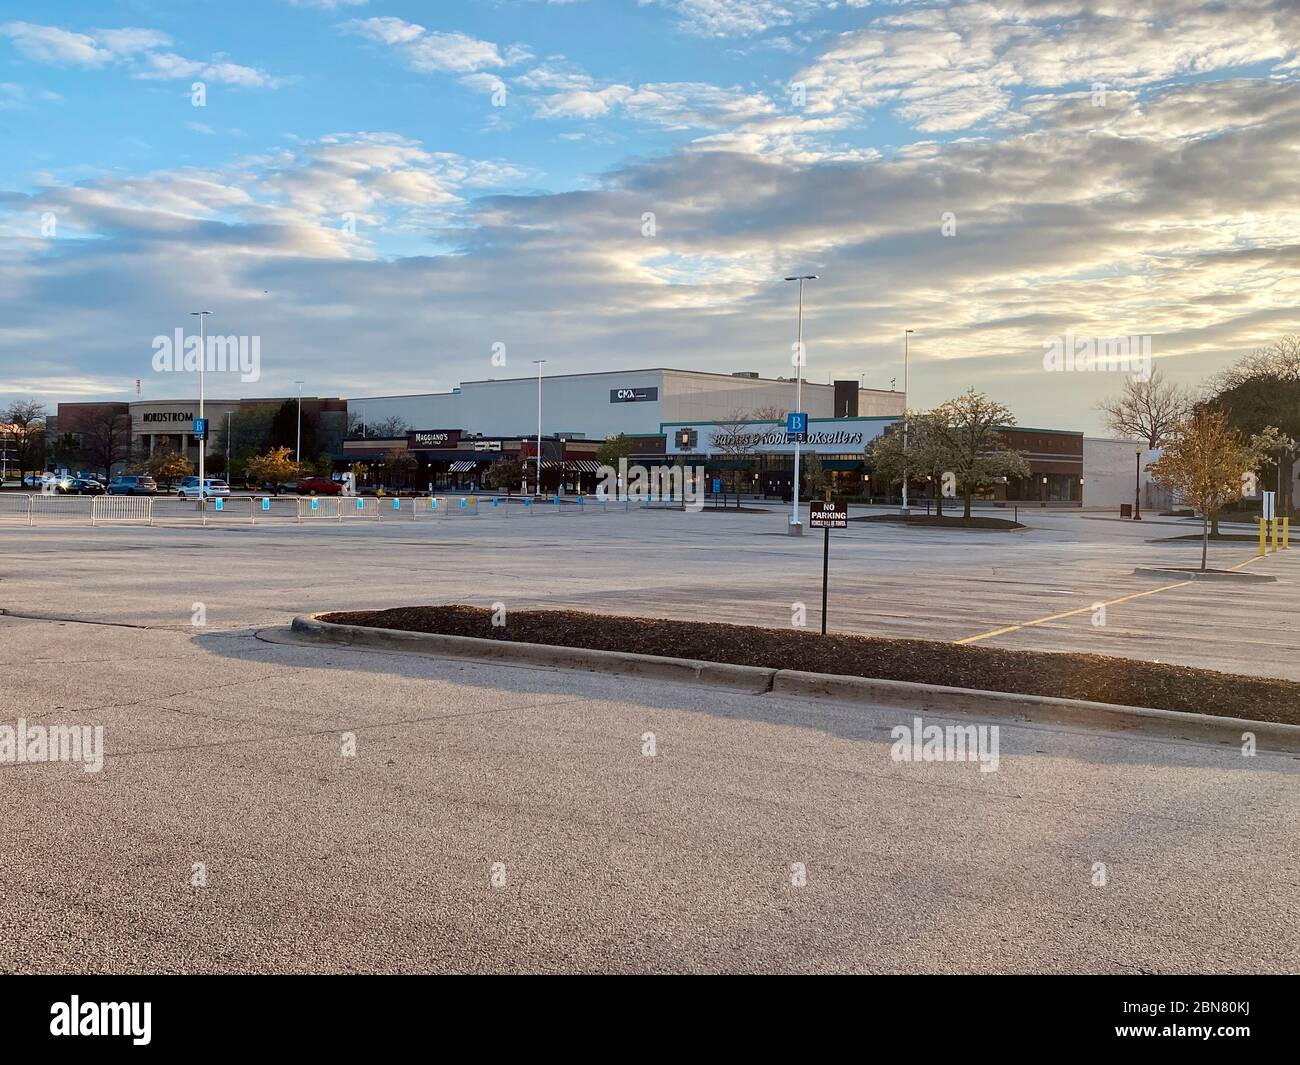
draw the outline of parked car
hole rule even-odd
[[[296,492],[301,495],[313,496],[318,495],[340,495],[343,489],[343,485],[328,478],[316,477],[310,477],[302,480],[295,486]]]
[[[158,488],[156,481],[152,476],[120,476],[111,481],[107,488],[108,494],[142,495],[152,495],[157,494]]]
[[[96,480],[78,477],[63,479],[57,483],[56,491],[61,494],[88,495],[102,495],[105,491],[105,487]]]
[[[225,480],[208,478],[204,481],[201,491],[198,478],[190,477],[183,480],[177,490],[177,495],[183,498],[192,498],[226,496],[230,495],[229,486]]]
[[[30,474],[22,478],[22,486],[26,488],[41,489],[48,483],[58,479],[52,474],[48,473],[42,473],[38,474]]]

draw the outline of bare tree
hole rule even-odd
[[[44,405],[34,400],[14,401],[0,416],[0,421],[8,423],[18,463],[20,482],[28,471],[38,473],[45,468],[45,431],[46,411]]]
[[[1097,406],[1104,416],[1107,428],[1117,436],[1135,438],[1143,441],[1153,450],[1164,446],[1172,440],[1177,426],[1192,411],[1193,397],[1188,390],[1165,380],[1159,370],[1154,370],[1146,381],[1130,378],[1119,396],[1104,401]]]
[[[1221,393],[1259,379],[1286,381],[1300,381],[1300,334],[1289,334],[1240,358],[1237,362],[1211,379],[1209,386],[1213,392]]]
[[[710,433],[710,443],[713,450],[736,462],[750,456],[757,451],[758,447],[752,425],[752,412],[737,407],[720,421]],[[733,469],[727,471],[731,485],[730,491],[739,491],[736,484],[737,471]]]
[[[81,459],[91,468],[104,471],[107,480],[111,480],[113,468],[126,462],[131,456],[131,419],[128,414],[107,409],[100,409],[82,420],[78,426]]]

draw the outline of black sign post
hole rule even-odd
[[[822,608],[821,634],[826,635],[829,544],[829,533],[832,528],[847,528],[847,505],[842,506],[828,501],[810,501],[809,524],[812,529],[822,528],[824,532]]]

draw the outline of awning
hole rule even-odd
[[[479,465],[478,461],[472,461],[460,460],[452,463],[449,467],[448,472],[453,473],[465,473],[473,470]]]
[[[599,473],[601,468],[601,464],[593,460],[581,459],[583,460],[571,460],[566,464],[572,469],[581,473]]]

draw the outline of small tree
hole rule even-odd
[[[710,432],[710,443],[713,450],[731,459],[733,466],[740,460],[750,456],[757,451],[757,445],[754,440],[754,434],[750,425],[750,413],[742,409],[734,409]],[[737,491],[737,471],[733,468],[726,471],[731,482],[729,490]]]
[[[901,420],[872,442],[865,451],[874,473],[885,479],[887,485],[900,483],[905,475],[931,475],[936,485],[942,486],[942,474],[954,468],[931,414],[908,412],[908,432],[904,434]],[[943,497],[941,490],[935,494],[936,516],[942,516]]]
[[[291,483],[300,477],[300,469],[297,463],[292,460],[290,447],[281,447],[271,449],[266,454],[250,457],[245,464],[246,477],[262,483],[278,485]]]
[[[804,487],[804,494],[809,498],[817,498],[821,496],[827,482],[827,475],[820,456],[813,452],[801,453],[801,481]]]
[[[485,476],[485,481],[489,487],[510,490],[521,484],[525,475],[525,468],[523,462],[518,459],[503,459],[490,465]]]
[[[56,468],[70,468],[76,463],[80,453],[80,446],[76,437],[70,433],[63,433],[49,445],[49,457]]]
[[[928,424],[933,437],[931,446],[939,450],[936,456],[944,465],[942,472],[953,472],[963,497],[965,518],[970,519],[973,494],[977,489],[993,483],[995,478],[1007,475],[1025,476],[1029,471],[1028,464],[1020,453],[1006,447],[998,431],[999,427],[1015,425],[1015,418],[1007,407],[972,389],[928,412]]]
[[[1200,511],[1203,519],[1201,570],[1207,569],[1208,542],[1211,520],[1228,501],[1240,497],[1243,475],[1256,468],[1258,456],[1237,431],[1229,426],[1226,412],[1204,408],[1182,420],[1176,428],[1162,456],[1151,468],[1155,480]]]
[[[624,433],[620,433],[616,436],[612,435],[608,436],[605,441],[597,450],[595,457],[597,463],[617,469],[620,460],[628,458],[633,445],[631,439]]]
[[[384,462],[389,486],[400,492],[403,488],[407,487],[417,465],[416,459],[405,447],[392,449],[386,453]]]
[[[169,486],[174,481],[194,474],[194,464],[184,455],[172,450],[159,450],[149,457],[145,467],[151,476]]]

